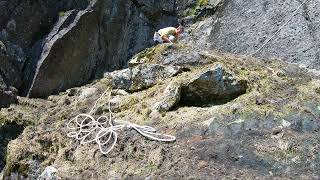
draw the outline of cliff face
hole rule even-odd
[[[211,33],[212,48],[218,49],[222,52],[251,55],[252,54],[257,57],[278,58],[286,61],[300,64],[311,68],[320,69],[320,32],[317,30],[320,28],[319,17],[320,13],[319,9],[320,1],[302,1],[298,0],[282,1],[261,1],[239,0],[232,0],[230,1],[225,1],[216,14],[216,21],[211,25],[214,27]],[[257,51],[263,46],[263,42],[270,40],[258,53]]]
[[[254,17],[261,17],[264,11],[273,11],[275,17],[266,14],[266,19],[285,18],[279,14],[291,12],[293,7],[286,8],[277,2],[263,3],[258,2],[209,0],[205,1],[158,1],[122,0],[116,1],[94,0],[90,1],[49,1],[38,8],[37,2],[31,3],[0,1],[0,7],[34,6],[46,18],[52,12],[59,15],[45,26],[51,28],[35,40],[12,39],[9,29],[14,29],[9,15],[24,11],[2,11],[3,17],[0,21],[7,34],[0,45],[2,54],[0,70],[0,102],[16,102],[9,107],[0,109],[0,161],[2,170],[0,178],[9,179],[25,178],[34,179],[210,179],[218,178],[264,179],[279,178],[318,179],[320,170],[319,148],[320,144],[320,71],[285,62],[292,62],[290,54],[299,59],[299,63],[317,69],[310,52],[317,51],[307,32],[294,36],[295,30],[286,29],[277,41],[300,46],[267,46],[256,56],[267,57],[288,57],[282,60],[225,54],[229,52],[245,55],[253,53],[260,37],[267,37],[269,29],[262,29],[262,21]],[[87,113],[104,91],[111,92],[111,100],[106,95],[101,98],[92,112],[92,116],[108,115],[110,103],[114,121],[124,120],[141,125],[152,125],[159,132],[176,136],[177,140],[171,143],[156,142],[143,137],[133,129],[118,131],[119,135],[115,148],[108,155],[102,155],[97,144],[93,143],[83,145],[77,140],[67,137],[70,131],[65,124],[80,113]],[[174,45],[161,44],[152,46],[152,35],[155,30],[166,25],[176,25],[178,20],[185,24],[187,34]],[[16,96],[18,90],[28,92],[31,97],[49,97],[45,99],[34,99]],[[305,6],[309,8],[316,4],[310,1]],[[310,51],[300,52],[308,44]],[[98,78],[89,84],[81,86],[94,78]],[[290,24],[299,29],[302,24]],[[301,18],[299,12],[294,18]],[[244,11],[246,6],[252,11]]]
[[[53,96],[49,96],[48,100],[19,98],[17,104],[1,111],[2,121],[6,123],[12,121],[20,123],[30,124],[18,138],[9,143],[6,155],[6,165],[3,171],[3,176],[9,178],[21,178],[78,179],[146,179],[183,179],[198,178],[202,179],[225,178],[257,179],[286,178],[318,178],[320,165],[318,148],[320,144],[319,140],[320,116],[319,106],[320,98],[320,79],[308,70],[276,60],[263,60],[222,55],[209,51],[194,50],[197,43],[188,39],[172,46],[159,45],[144,51],[131,60],[131,67],[105,74],[104,78],[82,87],[74,88]],[[158,142],[145,138],[133,129],[118,131],[118,140],[114,149],[107,156],[101,153],[96,143],[81,145],[78,140],[67,137],[71,130],[66,129],[66,123],[80,113],[88,112],[105,90],[112,92],[110,101],[114,121],[124,120],[141,125],[151,125],[160,132],[176,136],[177,140],[171,143]],[[107,95],[101,98],[92,113],[96,117],[108,114],[109,99]],[[169,61],[172,57],[176,61]]]
[[[35,97],[46,97],[51,94],[55,94],[68,88],[82,85],[102,75],[104,71],[109,71],[125,67],[127,60],[136,53],[153,44],[151,37],[154,31],[164,26],[176,26],[179,21],[188,26],[205,17],[211,17],[212,21],[205,22],[207,26],[211,26],[210,33],[210,38],[202,43],[209,43],[209,47],[224,52],[246,55],[253,55],[258,57],[277,58],[296,63],[312,68],[319,69],[319,53],[318,26],[317,17],[319,13],[318,2],[302,2],[298,1],[286,2],[251,2],[243,0],[227,1],[220,0],[200,1],[194,1],[188,0],[176,2],[175,0],[151,1],[129,0],[114,1],[96,0],[66,1],[62,0],[33,2],[29,1],[1,1],[0,39],[1,43],[0,60],[1,65],[0,74],[6,85],[6,89],[17,89],[20,95]],[[272,36],[287,20],[289,25],[282,27],[277,36]],[[15,99],[14,95],[10,96],[5,93],[0,93],[7,99]],[[259,50],[265,41],[273,37],[263,48]],[[6,105],[13,101],[3,100],[1,104]],[[8,91],[2,88],[1,92]],[[15,91],[9,92],[16,95]]]
[[[20,94],[32,97],[46,97],[51,94],[56,93],[71,87],[82,85],[95,78],[101,76],[104,71],[118,69],[125,66],[128,59],[133,55],[144,48],[152,45],[152,35],[155,30],[167,26],[175,26],[178,24],[174,1],[155,1],[155,3],[139,1],[106,1],[102,0],[96,1],[83,1],[43,1],[35,2],[5,1],[1,3],[1,7],[4,11],[1,20],[0,29],[2,29],[0,38],[1,42],[1,49],[13,49],[6,54],[8,55],[1,56],[1,67],[9,67],[1,70],[1,74],[6,81],[7,86],[13,86],[20,90]],[[10,71],[15,73],[8,74]]]

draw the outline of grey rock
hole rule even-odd
[[[112,85],[114,89],[121,89],[132,92],[137,91],[139,91],[150,87],[154,85],[159,81],[176,75],[181,72],[181,67],[177,66],[166,66],[155,64],[143,64],[137,66],[128,68],[120,71],[115,71],[106,75],[107,77],[109,76],[112,80]]]
[[[23,80],[27,74],[23,74],[22,72],[26,62],[32,59],[33,55],[38,53],[39,49],[32,48],[51,31],[50,29],[57,19],[58,13],[72,9],[81,9],[87,0],[82,0],[75,2],[74,0],[68,1],[64,0],[60,1],[55,0],[53,1],[41,1],[33,2],[13,0],[11,1],[0,1],[0,39],[6,48],[0,53],[1,73],[8,86],[13,86],[18,89],[21,89],[23,84]],[[26,71],[29,71],[29,66],[25,66]]]
[[[80,94],[79,98],[83,100],[87,98],[92,96],[97,93],[98,89],[96,88],[85,88],[87,89],[83,89]]]
[[[178,23],[175,13],[175,0],[147,1],[136,0],[132,1],[123,0],[115,1],[97,0],[91,1],[85,0],[69,1],[65,0],[59,1],[45,1],[30,3],[22,1],[15,0],[11,1],[0,1],[1,16],[0,21],[0,40],[6,41],[20,48],[16,53],[25,52],[20,56],[14,56],[10,62],[22,62],[19,64],[14,64],[12,69],[17,69],[18,77],[23,80],[17,87],[23,95],[28,95],[31,97],[46,97],[52,94],[56,94],[69,88],[82,85],[90,81],[95,78],[102,76],[103,72],[118,69],[126,66],[128,59],[138,52],[147,47],[153,45],[152,34],[158,29],[168,26],[176,26]],[[25,67],[23,74],[21,67]],[[15,83],[7,82],[9,84]]]
[[[191,80],[188,84],[182,87],[181,94],[181,103],[188,105],[200,105],[214,103],[220,104],[235,98],[240,95],[245,93],[247,88],[247,82],[242,80],[238,81],[230,73],[226,72],[222,65],[218,64],[212,69],[205,72]]]
[[[56,175],[54,174],[57,173],[58,170],[55,168],[51,166],[46,167],[45,169],[41,174],[38,179],[41,180],[46,180],[50,179],[48,180],[53,180],[57,179]]]
[[[167,87],[164,92],[161,101],[156,103],[153,108],[153,110],[160,112],[164,112],[169,110],[173,107],[179,103],[181,94],[181,84],[176,82],[171,82]]]
[[[3,79],[0,74],[0,108],[4,107],[8,107],[11,103],[13,103],[17,102],[17,91],[14,87],[6,85]]]
[[[42,52],[39,59],[36,63],[37,64],[35,70],[28,75],[29,76],[30,88],[28,94],[29,97],[46,97],[51,94],[55,94],[70,87],[78,86],[87,81],[94,76],[94,67],[98,62],[99,52],[97,52],[99,45],[98,37],[99,35],[98,19],[95,17],[100,15],[100,10],[101,3],[97,3],[97,1],[92,1],[88,7],[84,10],[79,10],[81,11],[74,10],[66,12],[64,16],[59,18],[59,20],[43,43],[42,47]],[[73,51],[73,49],[77,49],[77,51]],[[33,69],[29,65],[29,69]]]
[[[210,135],[216,136],[217,135],[223,135],[225,130],[225,126],[224,128],[218,121],[217,118],[214,117],[210,119],[206,121],[205,120],[205,124],[208,128],[207,134],[208,133]]]
[[[110,95],[117,96],[125,96],[130,94],[124,90],[120,89],[114,89],[114,91],[113,89],[111,93],[113,93]]]
[[[204,64],[208,63],[205,59],[200,57],[199,53],[195,52],[191,52],[187,54],[170,54],[163,60],[163,64],[181,65],[193,65]]]
[[[21,71],[23,67],[24,63],[26,59],[25,55],[22,49],[18,46],[11,43],[7,41],[0,41],[0,74],[5,82],[8,86],[14,86],[18,88],[19,88],[22,83],[21,76]]]
[[[99,77],[107,70],[114,70],[126,66],[128,60],[132,55],[153,44],[152,35],[155,30],[163,26],[173,25],[177,24],[176,17],[172,14],[173,10],[173,1],[165,1],[166,3],[157,2],[151,6],[146,2],[134,1],[111,1],[98,0],[91,1],[87,8],[83,10],[74,10],[65,12],[64,16],[59,18],[53,29],[42,43],[39,57],[35,56],[34,60],[29,65],[27,69],[24,89],[28,92],[28,97],[46,97],[51,94],[55,94],[68,88],[82,85],[97,77]],[[163,12],[163,8],[167,8],[170,13]],[[154,24],[151,27],[150,23]],[[151,8],[158,7],[155,9]]]
[[[276,32],[281,26],[292,17],[289,23],[282,28],[279,33],[272,38],[270,42],[254,55],[255,57],[279,58],[287,61],[306,65],[307,67],[320,69],[320,34],[318,30],[320,26],[318,19],[320,1],[307,1],[296,13],[293,18],[292,13],[301,5],[302,1],[260,1],[238,0],[232,0],[230,1],[224,1],[223,5],[219,7],[215,15],[216,21],[212,24],[213,28],[208,40],[211,44],[211,47],[219,50],[222,52],[251,55],[261,48],[264,42]]]

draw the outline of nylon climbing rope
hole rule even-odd
[[[276,35],[289,23],[296,14],[298,11],[308,0],[304,0],[296,9],[292,14],[288,20],[280,27],[279,28],[275,33],[265,40],[261,47],[256,51],[249,56],[253,56],[262,50]]]
[[[77,139],[75,140],[80,140],[80,144],[85,144],[95,142],[97,143],[102,154],[107,154],[113,149],[117,142],[118,138],[118,132],[127,129],[134,129],[143,136],[156,141],[167,142],[172,142],[176,140],[175,136],[157,133],[153,127],[147,126],[141,126],[136,124],[121,120],[113,120],[112,116],[111,105],[111,92],[109,92],[108,111],[108,116],[103,115],[98,117],[99,118],[94,118],[92,114],[98,103],[107,93],[106,90],[95,102],[88,114],[84,113],[83,114],[79,114],[70,120],[67,124],[67,128],[72,131],[66,135],[69,137]]]

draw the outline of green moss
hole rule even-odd
[[[5,122],[6,122],[6,118],[1,114],[0,115],[0,124],[1,124]],[[2,125],[0,125],[0,126],[1,126]]]
[[[132,107],[137,104],[137,103],[141,101],[140,100],[138,97],[134,96],[130,96],[124,100],[121,105],[121,110],[127,110],[135,107]]]
[[[185,16],[189,16],[196,15],[196,14],[198,10],[199,9],[204,6],[208,5],[209,0],[197,0],[195,4],[185,11],[184,14]]]
[[[129,63],[132,64],[149,63],[151,63],[158,59],[162,54],[164,51],[168,49],[168,45],[166,44],[159,44],[159,45],[149,48],[146,49],[142,51],[136,55],[131,59]]]
[[[65,15],[65,12],[61,11],[58,13],[59,17],[61,17]]]
[[[208,4],[209,0],[198,0],[198,4],[201,6],[204,6]]]

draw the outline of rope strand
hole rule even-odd
[[[70,120],[67,124],[67,128],[72,131],[67,134],[68,137],[75,138],[76,140],[80,140],[80,144],[85,144],[95,142],[97,143],[102,154],[107,154],[113,149],[117,142],[118,138],[118,131],[126,129],[134,129],[143,136],[152,140],[164,142],[172,142],[176,140],[175,136],[157,133],[153,127],[147,126],[141,126],[136,124],[121,120],[116,121],[112,119],[111,102],[111,92],[109,93],[108,110],[109,116],[102,115],[96,119],[92,116],[92,114],[98,103],[107,92],[106,90],[96,101],[91,109],[88,114],[79,114]],[[107,138],[107,140],[103,139]]]

